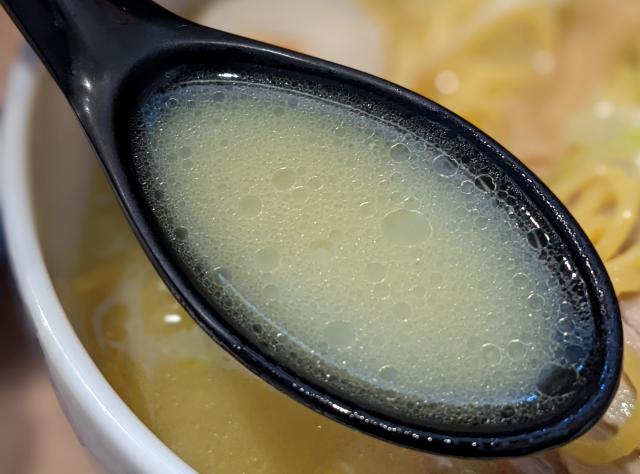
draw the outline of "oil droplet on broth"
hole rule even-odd
[[[366,265],[365,272],[366,278],[373,282],[379,282],[385,279],[386,275],[386,267],[380,263],[374,262]]]
[[[518,340],[512,340],[508,345],[506,349],[507,356],[514,360],[521,360],[525,357],[527,349],[526,345],[522,342]]]
[[[385,283],[379,283],[374,286],[373,291],[374,295],[379,298],[382,299],[386,299],[390,294],[391,290],[389,285]]]
[[[342,321],[332,321],[326,325],[323,332],[324,340],[330,348],[342,348],[350,346],[355,340],[356,335],[354,327],[350,322]]]
[[[410,151],[408,147],[404,144],[400,143],[395,143],[397,144],[392,145],[389,152],[392,159],[396,161],[404,161],[408,159],[410,155]]]
[[[317,259],[326,259],[330,258],[332,250],[333,245],[331,241],[327,239],[316,239],[309,244],[309,248],[312,256]]]
[[[292,197],[294,201],[301,202],[305,201],[308,197],[309,193],[306,187],[300,186],[294,188],[291,193]]]
[[[451,158],[445,155],[437,155],[433,160],[433,166],[435,171],[440,175],[444,177],[450,177],[457,173],[458,166],[457,162]]]
[[[486,343],[481,348],[481,355],[482,359],[485,363],[489,365],[494,366],[498,365],[502,357],[500,348],[496,345],[491,343]]]
[[[378,373],[381,379],[388,382],[393,381],[398,376],[398,372],[397,371],[394,367],[389,365],[384,365],[386,366],[381,367]]]
[[[272,178],[272,182],[275,188],[279,190],[285,190],[290,188],[294,184],[295,180],[295,174],[292,170],[285,168],[281,168],[274,173]]]
[[[271,83],[269,79],[230,80],[213,77],[196,83],[168,85],[141,106],[134,143],[141,151],[135,164],[152,207],[163,211],[157,215],[186,265],[201,269],[196,277],[214,300],[225,301],[226,319],[281,364],[344,397],[357,398],[363,406],[410,419],[426,419],[457,423],[476,419],[488,424],[505,422],[503,406],[534,395],[536,402],[522,403],[512,410],[514,419],[525,419],[543,408],[552,410],[577,380],[575,367],[582,367],[592,327],[585,308],[577,304],[580,295],[565,288],[553,262],[564,260],[553,255],[554,232],[540,219],[532,229],[527,216],[521,221],[497,195],[506,186],[492,169],[475,172],[454,153],[444,151],[430,141],[427,131],[406,129],[361,110],[353,97],[349,106]],[[542,291],[539,282],[549,282]]]
[[[361,214],[362,215],[366,217],[371,217],[376,214],[376,209],[375,204],[374,204],[370,202],[364,202],[359,205],[359,210]]]
[[[383,234],[393,241],[403,245],[409,245],[419,243],[425,240],[429,235],[431,231],[431,227],[423,214],[415,210],[400,209],[388,213],[384,218],[381,225]]]
[[[275,249],[271,247],[267,247],[259,250],[256,253],[256,264],[259,269],[266,272],[270,272],[276,269],[280,262],[280,253]]]
[[[262,202],[258,197],[249,195],[244,197],[240,199],[239,204],[240,211],[247,217],[253,217],[259,215],[262,209]]]

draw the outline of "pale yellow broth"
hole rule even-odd
[[[199,472],[238,473],[367,473],[455,472],[471,467],[475,473],[494,472],[497,463],[476,463],[438,458],[398,447],[351,430],[321,416],[286,397],[242,367],[214,343],[193,323],[162,283],[135,240],[102,176],[97,174],[87,205],[87,215],[75,273],[72,277],[56,280],[56,285],[75,328],[90,354],[106,378],[127,404],[154,433],[183,459]]]

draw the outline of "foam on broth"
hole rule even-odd
[[[148,201],[181,261],[229,322],[281,364],[337,394],[356,399],[369,409],[411,420],[427,420],[465,425],[502,425],[539,416],[540,409],[554,411],[581,382],[593,329],[583,284],[554,233],[492,169],[483,170],[439,146],[426,130],[408,128],[370,110],[355,98],[346,101],[302,87],[290,87],[270,79],[223,74],[173,81],[147,97],[135,119],[135,166]]]

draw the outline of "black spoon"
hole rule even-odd
[[[529,170],[493,140],[451,112],[426,99],[394,85],[358,71],[185,21],[147,0],[0,0],[66,95],[103,164],[125,212],[144,249],[169,288],[196,321],[218,343],[266,381],[316,411],[366,433],[413,448],[457,456],[490,457],[522,455],[564,443],[587,431],[602,415],[616,390],[621,370],[622,343],[620,318],[615,295],[603,266],[587,238],[565,208]],[[185,64],[215,71],[258,68],[291,79],[311,81],[330,88],[344,88],[379,107],[388,107],[413,120],[428,122],[444,134],[443,148],[461,143],[523,194],[538,216],[550,225],[562,241],[573,264],[572,272],[582,277],[594,327],[594,342],[589,349],[584,380],[565,379],[561,371],[546,373],[541,390],[560,394],[564,397],[559,409],[526,420],[505,425],[474,422],[451,424],[404,419],[361,407],[357,400],[340,398],[307,377],[273,361],[231,327],[201,292],[169,248],[142,194],[130,159],[129,126],[133,108],[153,82],[184,69]],[[496,184],[479,182],[478,186],[490,187]]]

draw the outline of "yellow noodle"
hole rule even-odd
[[[584,221],[589,216],[595,214],[602,205],[602,204],[607,198],[609,194],[607,187],[599,183],[593,183],[589,188],[589,192],[582,195],[580,200],[572,205],[572,214],[579,220]]]
[[[567,203],[575,211],[576,217],[594,243],[602,259],[607,262],[622,251],[639,219],[640,205],[640,188],[637,178],[631,177],[620,168],[599,162],[588,164],[582,164],[581,169],[576,169],[552,187],[560,199]]]
[[[531,62],[534,52],[553,50],[560,26],[561,14],[569,2],[555,0],[493,0],[481,2],[466,0],[459,1],[437,0],[426,2],[407,0],[390,1],[382,0],[360,0],[381,19],[389,34],[389,49],[384,76],[440,102],[483,128],[492,129],[491,122],[502,117],[504,109],[531,76]],[[436,76],[443,71],[453,71],[463,84],[457,91],[443,92],[436,86]]]
[[[637,396],[640,385],[640,360],[631,347],[627,346],[624,353],[624,361],[625,373],[633,386],[636,393],[635,407],[633,413],[613,436],[604,441],[596,441],[588,437],[584,436],[561,448],[561,452],[568,454],[587,464],[609,464],[629,454],[635,450],[640,439],[640,413]]]
[[[607,267],[617,293],[620,295],[631,293],[640,293],[640,243],[637,243],[620,254],[607,262]]]

